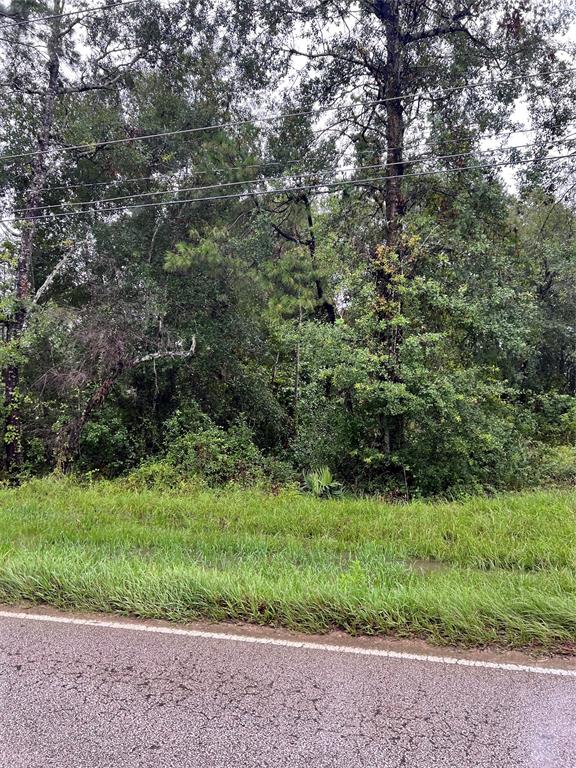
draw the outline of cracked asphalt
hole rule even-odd
[[[320,768],[401,768],[574,768],[576,764],[576,679],[535,674],[356,655],[105,628],[1,618],[0,623],[0,768],[132,768],[237,767]]]

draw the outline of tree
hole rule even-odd
[[[332,127],[339,132],[339,146],[352,148],[358,159],[357,179],[365,175],[377,177],[360,186],[375,203],[374,216],[381,216],[381,229],[376,228],[369,255],[375,287],[374,307],[375,331],[382,347],[381,377],[399,382],[399,358],[404,332],[402,292],[398,283],[413,277],[420,267],[410,250],[410,232],[405,231],[406,215],[420,208],[422,185],[411,181],[423,166],[411,160],[405,149],[410,146],[422,151],[427,143],[434,154],[447,156],[437,164],[438,171],[458,174],[459,167],[475,163],[483,133],[497,132],[511,123],[514,103],[528,91],[533,102],[556,100],[558,81],[554,91],[542,87],[551,68],[562,84],[574,81],[570,66],[556,54],[555,34],[566,25],[565,7],[543,10],[534,6],[511,9],[496,2],[421,3],[417,0],[372,0],[360,3],[311,3],[291,7],[303,43],[291,52],[294,57],[308,61],[306,81],[302,88],[333,110]],[[402,417],[382,422],[382,437],[387,453],[403,443]],[[365,155],[369,160],[368,169],[363,164]]]
[[[150,6],[145,10],[130,6],[105,10],[105,15],[91,13],[90,6],[63,13],[63,2],[57,0],[34,10],[50,17],[38,25],[28,17],[30,6],[14,9],[17,16],[4,41],[8,54],[5,70],[10,93],[4,105],[3,135],[9,151],[4,154],[4,186],[6,199],[16,196],[15,223],[22,229],[18,241],[12,297],[6,302],[5,431],[5,466],[10,473],[18,472],[22,459],[20,367],[22,363],[22,339],[35,304],[53,296],[71,274],[66,268],[73,250],[95,227],[85,214],[91,210],[114,209],[114,203],[99,207],[97,198],[129,199],[134,186],[128,183],[122,196],[123,176],[147,173],[146,193],[136,193],[136,198],[146,197],[149,192],[161,195],[182,174],[194,153],[184,151],[180,136],[137,144],[130,141],[142,133],[164,132],[167,123],[166,90],[172,88],[173,119],[180,120],[209,120],[219,104],[188,95],[177,95],[177,88],[190,86],[195,79],[203,81],[204,93],[217,82],[218,56],[233,43],[220,39],[216,15],[209,15],[201,2],[181,2],[166,10]],[[161,229],[170,225],[165,214],[139,217],[152,226],[148,259],[152,260]],[[128,118],[125,111],[128,100],[138,107],[139,126]],[[21,132],[15,129],[10,114],[14,106],[26,128]],[[205,62],[212,50],[215,66],[206,71]],[[30,52],[47,47],[46,61]],[[222,135],[209,137],[214,147],[220,149]],[[168,28],[171,42],[170,54],[164,49]],[[116,130],[126,137],[106,142]],[[56,231],[69,246],[59,247]],[[45,281],[35,293],[33,286],[39,278]],[[63,252],[58,260],[52,260],[59,249]],[[168,85],[168,69],[173,83]]]
[[[1,364],[17,372],[18,387],[10,386],[8,443],[21,430],[13,472],[23,453],[25,468],[95,468],[114,475],[154,453],[169,458],[176,414],[181,436],[193,431],[200,411],[216,441],[237,423],[245,423],[258,447],[305,470],[327,464],[347,485],[394,493],[439,492],[466,487],[509,486],[533,476],[546,447],[572,439],[573,358],[570,307],[573,269],[571,175],[569,152],[574,83],[569,50],[556,37],[571,19],[570,8],[512,8],[500,2],[379,2],[231,3],[181,0],[168,4],[75,11],[60,19],[56,49],[59,67],[46,151],[37,150],[50,83],[48,44],[53,25],[27,23],[29,14],[54,15],[46,5],[10,6],[2,74],[0,186],[6,214],[2,287],[5,330]],[[29,284],[25,298],[16,295],[17,264],[28,264]],[[44,158],[41,195],[29,201],[35,169]],[[521,101],[531,124],[510,139]],[[507,167],[521,169],[515,189],[498,170]]]

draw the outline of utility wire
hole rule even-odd
[[[68,190],[125,184],[143,181],[158,181],[164,179],[174,179],[174,173],[159,173],[150,176],[112,179],[107,181],[57,185],[46,187],[45,192],[64,190]],[[234,170],[255,169],[296,164],[306,161],[306,156],[300,158],[281,161],[269,161],[265,162],[196,170],[193,173],[198,176],[205,175],[211,173],[217,173],[223,170],[230,171]],[[483,137],[483,139],[494,139],[505,136],[509,137],[516,134],[532,133],[537,132],[538,128],[526,128],[522,129],[511,130],[494,133]],[[421,138],[405,143],[401,146],[390,148],[390,151],[400,150],[421,144]],[[447,145],[465,141],[467,137],[461,137],[443,140]],[[356,155],[361,156],[375,154],[374,149],[356,150]],[[517,147],[503,147],[494,149],[478,150],[479,155],[492,151],[500,151]],[[566,141],[570,137],[566,137],[557,141]]]
[[[149,191],[99,199],[95,201],[72,201],[39,206],[43,210],[72,206],[76,207],[86,205],[92,202],[107,203],[150,196],[185,193],[213,189],[222,189],[247,184],[255,184],[272,181],[287,180],[285,175],[214,183],[208,185]],[[442,155],[429,154],[390,163],[384,162],[360,166],[353,165],[328,168],[318,168],[305,171],[298,175],[309,177],[315,174],[342,173],[349,171],[362,171],[385,168],[402,165],[410,165],[428,160],[448,160],[495,152],[509,151],[528,148],[536,146],[533,142],[509,147]],[[562,143],[569,140],[576,134],[573,134],[557,142]],[[26,208],[14,209],[14,213],[26,212]]]
[[[123,6],[132,5],[141,2],[141,0],[126,0],[125,2],[121,2],[89,8],[58,14],[49,15],[30,19],[18,20],[11,18],[8,16],[3,16],[0,21],[12,23],[16,26],[23,26],[38,23],[44,23],[56,19],[79,15],[90,14],[96,11],[104,10],[108,10]]]
[[[382,176],[359,179],[349,179],[332,182],[324,182],[286,187],[276,189],[251,191],[247,190],[239,193],[163,201],[159,202],[133,204],[103,209],[99,211],[94,209],[50,214],[27,217],[15,217],[0,219],[0,223],[12,223],[22,221],[30,222],[49,219],[56,219],[68,217],[74,217],[94,213],[112,214],[125,210],[203,202],[251,197],[257,197],[275,195],[285,192],[302,191],[325,188],[329,190],[342,186],[357,186],[368,183],[385,181],[398,178],[446,175],[450,173],[494,168],[535,162],[556,161],[576,157],[576,153],[536,159],[532,158],[514,161],[506,161],[484,165],[465,166],[458,168],[414,172],[392,176]],[[86,202],[85,205],[101,202],[96,200]]]
[[[280,114],[275,116],[237,120],[190,128],[119,139],[108,140],[101,142],[97,141],[69,146],[53,147],[51,149],[62,152],[86,149],[96,150],[105,147],[177,135],[186,135],[225,128],[252,125],[256,123],[268,123],[289,118],[313,115],[318,115],[343,109],[351,109],[357,106],[367,107],[376,106],[410,97],[414,98],[421,97],[435,98],[429,93],[404,94],[379,100],[372,102],[326,107]],[[512,82],[527,77],[524,75],[519,75],[512,78],[500,80],[494,80],[452,87],[435,97],[440,99],[450,93],[464,90],[468,88],[474,89]],[[24,153],[0,155],[0,161],[16,160],[46,154],[46,149]],[[576,67],[561,70],[567,72],[576,71]]]

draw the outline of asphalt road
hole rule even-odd
[[[439,663],[227,640],[2,617],[0,621],[0,764],[1,768],[209,767],[369,768],[576,768],[576,677]]]

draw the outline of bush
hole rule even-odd
[[[240,419],[227,430],[212,423],[207,423],[198,430],[185,433],[173,440],[167,451],[167,461],[185,476],[199,476],[205,479],[208,484],[214,486],[234,482],[244,485],[254,484],[265,480],[266,459],[253,441],[253,434],[244,419]]]
[[[275,491],[280,488],[292,489],[299,487],[298,482],[298,475],[291,464],[287,461],[274,457],[265,457],[264,462],[264,471],[266,479]]]
[[[144,452],[143,445],[138,442],[140,438],[123,420],[121,415],[111,408],[104,409],[97,419],[88,422],[84,428],[81,441],[80,455],[77,462],[78,469],[82,471],[89,470],[98,470],[103,476],[112,477],[119,475],[128,468],[137,464],[139,456]]]
[[[566,445],[552,446],[540,444],[533,450],[532,461],[534,484],[545,485],[571,485],[576,484],[576,447]]]
[[[296,486],[296,474],[290,464],[275,457],[266,457],[254,442],[253,432],[244,418],[240,418],[227,429],[215,424],[206,414],[202,413],[195,403],[184,411],[177,411],[167,424],[167,446],[163,458],[144,462],[140,467],[129,474],[126,479],[128,486],[135,489],[179,490],[210,486],[215,487],[233,483],[243,486],[265,485],[270,490],[277,492],[282,489]]]
[[[307,491],[318,498],[334,498],[340,496],[343,490],[342,484],[336,481],[328,467],[323,467],[307,474],[304,479],[304,486]]]
[[[181,490],[183,486],[192,483],[201,485],[201,480],[198,478],[189,478],[185,479],[182,473],[176,467],[166,460],[152,460],[144,463],[128,475],[125,480],[126,485],[132,490],[139,490],[152,489],[162,491],[167,491],[176,489]]]

